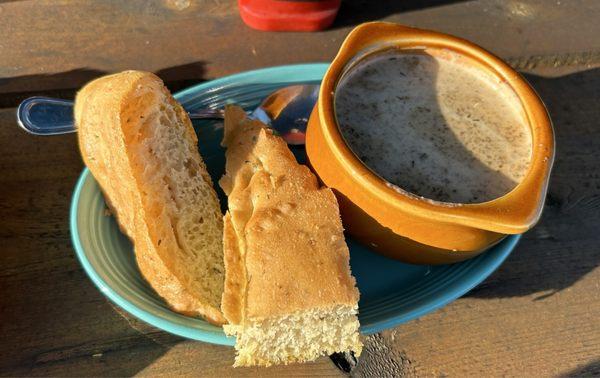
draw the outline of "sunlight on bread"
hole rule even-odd
[[[117,217],[120,227],[133,241],[136,258],[141,272],[154,289],[175,311],[194,316],[199,315],[216,324],[225,323],[220,308],[224,279],[222,240],[222,215],[216,194],[197,147],[197,138],[187,113],[174,99],[158,77],[150,73],[135,71],[127,71],[95,80],[85,86],[76,96],[75,117],[82,157],[103,190],[107,202]]]
[[[235,366],[267,365],[285,363],[311,361],[322,355],[351,350],[358,355],[362,350],[357,315],[359,294],[350,271],[348,248],[345,241],[336,198],[330,189],[319,187],[317,179],[306,166],[298,164],[284,141],[258,121],[248,119],[240,107],[230,106],[226,108],[224,145],[227,149],[226,175],[219,182],[228,196],[229,209],[224,222],[224,250],[226,274],[222,310],[229,323],[224,326],[226,333],[237,336]]]

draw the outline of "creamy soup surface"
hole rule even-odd
[[[343,136],[351,149],[368,167],[392,185],[419,196],[439,201],[458,203],[479,203],[497,198],[511,191],[525,176],[531,159],[532,139],[521,103],[510,87],[491,74],[476,68],[470,59],[446,50],[398,50],[394,49],[369,55],[351,68],[340,80],[335,93],[335,108],[338,124]]]

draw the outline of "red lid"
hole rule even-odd
[[[315,31],[325,29],[333,23],[341,3],[341,0],[317,0],[307,1],[285,0],[238,0],[239,11],[244,22],[249,26],[255,29],[266,31]]]

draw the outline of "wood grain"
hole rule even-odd
[[[68,98],[89,78],[132,67],[157,71],[174,91],[206,79],[266,65],[331,60],[344,36],[355,23],[373,19],[383,19],[450,32],[482,44],[527,73],[527,77],[546,102],[555,125],[558,153],[543,219],[495,274],[465,297],[432,314],[367,339],[365,353],[351,374],[357,376],[600,376],[600,174],[600,106],[600,3],[596,1],[431,1],[425,8],[420,1],[384,2],[347,0],[333,29],[322,33],[263,33],[247,29],[239,20],[234,0],[197,0],[181,11],[169,1],[94,1],[0,1],[0,376],[97,376],[162,375],[219,376],[242,375],[315,375],[338,376],[342,374],[326,357],[312,364],[262,369],[232,369],[233,349],[184,340],[144,324],[110,304],[86,277],[72,251],[68,227],[68,208],[73,186],[82,167],[74,136],[40,138],[27,135],[16,127],[13,107],[26,96],[39,93]]]
[[[348,0],[344,2],[339,17],[331,30],[317,33],[267,33],[249,29],[240,21],[235,0],[190,0],[190,6],[181,10],[174,9],[166,0],[92,1],[73,0],[63,1],[42,0],[37,2],[19,1],[0,3],[0,36],[6,36],[0,42],[0,93],[7,93],[81,87],[83,83],[103,73],[131,69],[154,71],[169,70],[167,80],[213,78],[245,70],[283,64],[331,60],[347,32],[358,22],[382,19],[459,35],[480,44],[503,57],[545,56],[549,54],[600,51],[600,40],[597,36],[597,20],[600,16],[600,3],[594,0],[551,3],[545,0],[527,1],[423,1],[410,0],[383,2],[363,0]]]

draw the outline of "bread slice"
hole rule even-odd
[[[136,259],[143,275],[160,296],[176,311],[188,315],[201,315],[214,324],[222,324],[225,320],[219,308],[224,284],[224,273],[222,243],[222,214],[212,183],[197,149],[197,138],[187,113],[174,99],[158,77],[148,72],[126,71],[94,80],[85,86],[77,95],[75,106],[75,117],[81,153],[84,161],[102,188],[107,202],[115,214],[122,230],[133,241]]]
[[[235,366],[264,365],[309,361],[331,353],[352,350],[359,355],[362,348],[358,332],[357,305],[359,294],[350,271],[348,249],[344,239],[337,202],[331,190],[319,187],[316,178],[306,166],[298,164],[284,141],[258,121],[248,119],[240,107],[228,106],[225,113],[226,174],[219,183],[228,195],[229,210],[224,218],[225,287],[221,309],[230,324],[224,326],[226,333],[237,336]]]

